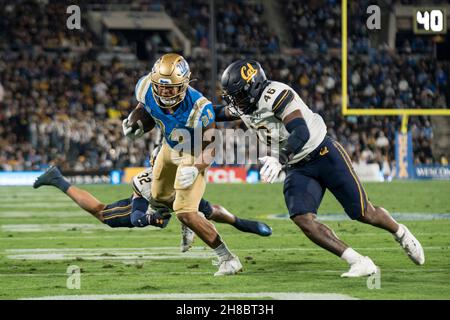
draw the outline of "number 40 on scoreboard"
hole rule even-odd
[[[445,34],[447,31],[447,13],[445,7],[428,7],[426,8],[422,7],[420,8],[415,8],[413,17],[414,33],[419,34]]]

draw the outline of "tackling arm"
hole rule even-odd
[[[218,122],[233,121],[238,120],[241,118],[237,115],[235,115],[231,113],[227,106],[219,105],[218,105],[213,106],[213,107],[215,114],[215,121]]]
[[[296,110],[291,113],[283,118],[283,123],[290,134],[288,138],[287,143],[280,151],[280,163],[285,164],[289,161],[291,157],[300,151],[309,139],[310,135],[309,130],[305,121],[303,118],[300,110]]]

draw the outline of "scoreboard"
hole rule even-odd
[[[447,31],[447,12],[446,7],[415,7],[413,10],[413,18],[412,16],[414,33],[423,35],[427,34],[431,35],[436,34],[445,34]]]

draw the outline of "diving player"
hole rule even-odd
[[[192,230],[210,247],[215,251],[219,259],[219,269],[214,276],[235,274],[243,269],[238,257],[231,253],[213,225],[197,213],[206,186],[205,172],[213,160],[214,153],[205,152],[206,142],[201,138],[201,146],[194,146],[194,151],[200,148],[200,152],[180,150],[180,146],[185,145],[192,141],[196,130],[202,132],[215,127],[214,112],[211,102],[200,93],[189,85],[191,73],[188,64],[184,58],[178,54],[170,53],[162,56],[154,64],[151,72],[139,79],[135,89],[136,99],[153,118],[162,132],[164,140],[161,150],[156,158],[153,173],[154,177],[151,191],[154,201],[171,206],[181,222]],[[130,125],[126,118],[122,126],[125,136],[134,137],[141,134]]]
[[[67,195],[81,208],[88,212],[103,223],[113,228],[122,227],[132,228],[135,227],[145,227],[149,225],[165,228],[169,222],[172,210],[168,207],[161,205],[150,204],[152,198],[150,193],[152,180],[152,168],[146,169],[134,177],[132,181],[134,192],[132,196],[128,198],[120,200],[110,204],[105,204],[96,199],[93,195],[88,192],[70,184],[62,175],[58,168],[53,166],[36,179],[32,187],[37,188],[46,185],[53,186],[61,190]],[[227,223],[233,226],[240,231],[252,233],[262,236],[271,236],[271,228],[262,222],[242,219],[232,214],[226,209],[219,205],[212,205],[207,201],[202,198],[198,209],[208,220],[212,220],[220,223]],[[183,236],[181,246],[181,251],[184,252],[188,251],[192,245],[194,232],[182,225]]]
[[[326,135],[327,129],[322,117],[309,109],[294,90],[285,84],[267,79],[261,66],[256,60],[238,60],[229,65],[222,74],[221,81],[224,99],[229,106],[216,111],[217,120],[232,120],[240,118],[250,129],[267,128],[272,138],[277,138],[280,143],[279,151],[269,156],[260,158],[262,165],[260,173],[263,180],[273,183],[284,166],[286,170],[286,178],[284,182],[284,195],[291,219],[311,241],[340,257],[350,265],[350,270],[341,277],[355,277],[366,276],[377,272],[377,267],[370,258],[361,255],[337,237],[331,229],[317,220],[316,215],[326,189],[330,190],[343,207],[350,218],[390,231],[414,263],[422,266],[426,259],[421,245],[406,226],[397,223],[384,208],[375,206],[369,201],[365,191],[352,166],[351,161],[345,150],[337,141]]]

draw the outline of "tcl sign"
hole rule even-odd
[[[247,172],[245,168],[241,167],[213,167],[208,169],[207,174],[207,181],[210,183],[246,183]]]

